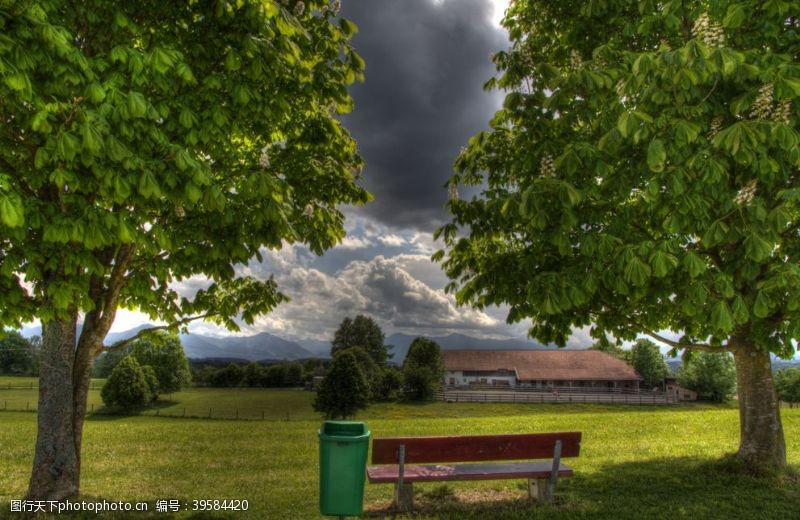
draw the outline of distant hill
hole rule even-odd
[[[187,356],[194,359],[203,358],[238,358],[250,361],[269,360],[292,360],[315,357],[314,353],[302,347],[298,344],[264,332],[251,336],[238,336],[218,337],[195,334],[180,335]]]

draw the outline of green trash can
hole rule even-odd
[[[322,515],[337,516],[360,516],[363,509],[363,500],[366,465],[370,434],[365,423],[348,421],[325,421],[319,431],[320,459],[320,511]]]

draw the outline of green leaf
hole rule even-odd
[[[684,256],[683,263],[686,268],[688,273],[691,278],[695,278],[702,274],[706,269],[706,263],[697,255],[693,252],[689,252]]]
[[[737,4],[729,5],[727,13],[722,22],[723,27],[732,29],[740,27],[748,17],[747,10],[743,4]]]
[[[664,164],[666,160],[666,154],[663,141],[657,138],[651,141],[648,147],[647,160],[648,165],[653,172],[660,172],[664,170]]]
[[[354,23],[349,20],[342,18],[340,21],[340,26],[342,31],[346,38],[350,38],[358,32],[358,28],[355,23]]]
[[[15,91],[22,91],[29,88],[29,81],[27,77],[24,73],[18,72],[19,73],[10,74],[4,77],[4,83],[10,88]]]
[[[635,286],[644,286],[651,274],[651,270],[649,266],[637,256],[633,255],[627,263],[624,270],[625,280]]]
[[[756,296],[753,308],[753,314],[757,317],[762,319],[767,317],[770,313],[770,299],[764,291],[759,291]]]
[[[128,93],[127,106],[129,115],[134,118],[140,118],[145,116],[147,112],[147,103],[145,97],[139,92],[132,91]]]
[[[91,102],[96,104],[102,102],[105,98],[106,94],[105,91],[101,85],[97,83],[91,83],[86,89],[85,93],[85,97]]]
[[[0,194],[0,221],[8,227],[13,228],[21,226],[24,224],[24,210],[20,197],[12,194]]]
[[[623,137],[627,137],[634,132],[638,125],[635,117],[628,111],[624,111],[619,117],[617,123],[617,129]]]
[[[152,171],[146,170],[141,173],[139,179],[138,190],[140,194],[146,198],[152,198],[161,196],[161,190]]]
[[[746,256],[757,262],[760,262],[770,256],[774,245],[762,237],[754,233],[749,235],[748,235],[744,242]]]
[[[659,250],[656,250],[650,257],[650,264],[652,268],[653,275],[660,278],[666,276],[672,268],[676,266],[678,262],[676,258],[672,255]]]
[[[738,324],[742,324],[747,322],[750,318],[748,309],[746,304],[741,296],[737,296],[734,300],[732,308],[734,321]]]
[[[724,301],[719,301],[713,306],[711,314],[711,324],[713,329],[725,335],[732,331],[734,326],[733,316],[727,302],[723,300]]]

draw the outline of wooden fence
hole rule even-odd
[[[588,393],[571,392],[567,393],[527,392],[519,392],[510,390],[502,391],[440,390],[437,394],[437,399],[448,402],[476,402],[509,403],[590,403],[613,404],[658,405],[670,404],[674,401],[664,392],[641,392],[637,394],[603,393],[592,392]]]

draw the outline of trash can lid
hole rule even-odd
[[[365,422],[351,421],[325,421],[322,426],[319,432],[320,436],[343,437],[360,437],[371,434],[370,433]]]

